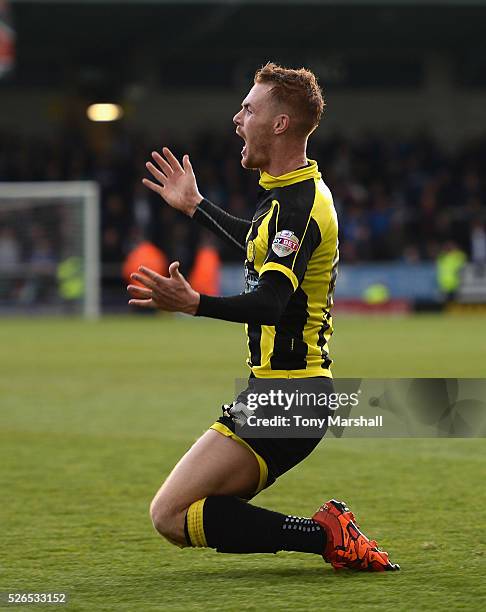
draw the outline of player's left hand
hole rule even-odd
[[[165,277],[144,266],[140,266],[137,273],[131,273],[131,279],[140,283],[144,286],[128,285],[127,289],[132,297],[128,304],[146,308],[160,309],[165,311],[178,312],[195,315],[199,306],[200,296],[190,285],[179,271],[179,262],[170,263],[169,270],[169,278]]]

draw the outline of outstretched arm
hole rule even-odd
[[[235,322],[252,324],[273,326],[278,323],[293,292],[293,288],[289,279],[279,272],[269,271],[261,276],[255,290],[251,292],[229,297],[216,297],[200,295],[200,303],[196,312],[196,316],[202,316]]]
[[[174,261],[169,268],[170,278],[164,277],[145,267],[140,267],[139,272],[131,275],[132,279],[143,284],[145,286],[129,285],[128,290],[132,296],[128,304],[147,308],[151,308],[178,312],[236,322],[264,325],[275,325],[279,320],[293,292],[292,284],[288,278],[280,272],[269,271],[262,275],[254,292],[229,297],[213,297],[200,294],[194,290],[180,273],[178,269],[179,263]]]
[[[159,195],[172,207],[193,218],[233,246],[245,249],[245,239],[252,222],[232,216],[214,204],[203,198],[198,189],[194,172],[188,155],[183,156],[182,165],[168,148],[163,147],[163,156],[154,151],[152,157],[155,163],[147,162],[146,167],[157,182],[144,178],[142,183]]]
[[[245,251],[246,237],[251,226],[251,222],[231,215],[207,199],[203,199],[197,208],[193,217],[200,224],[211,230],[218,236],[233,246],[236,246]]]

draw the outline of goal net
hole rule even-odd
[[[88,318],[96,318],[100,312],[99,269],[100,265],[99,246],[99,192],[96,182],[37,182],[0,183],[0,314],[80,314]]]

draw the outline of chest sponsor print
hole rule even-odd
[[[259,276],[257,272],[248,268],[249,267],[245,266],[245,288],[244,292],[249,293],[255,291],[258,285],[259,280]]]

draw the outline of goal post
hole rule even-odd
[[[44,182],[0,182],[0,313],[27,314],[81,314],[91,320],[100,316],[100,197],[98,184],[92,181]]]

